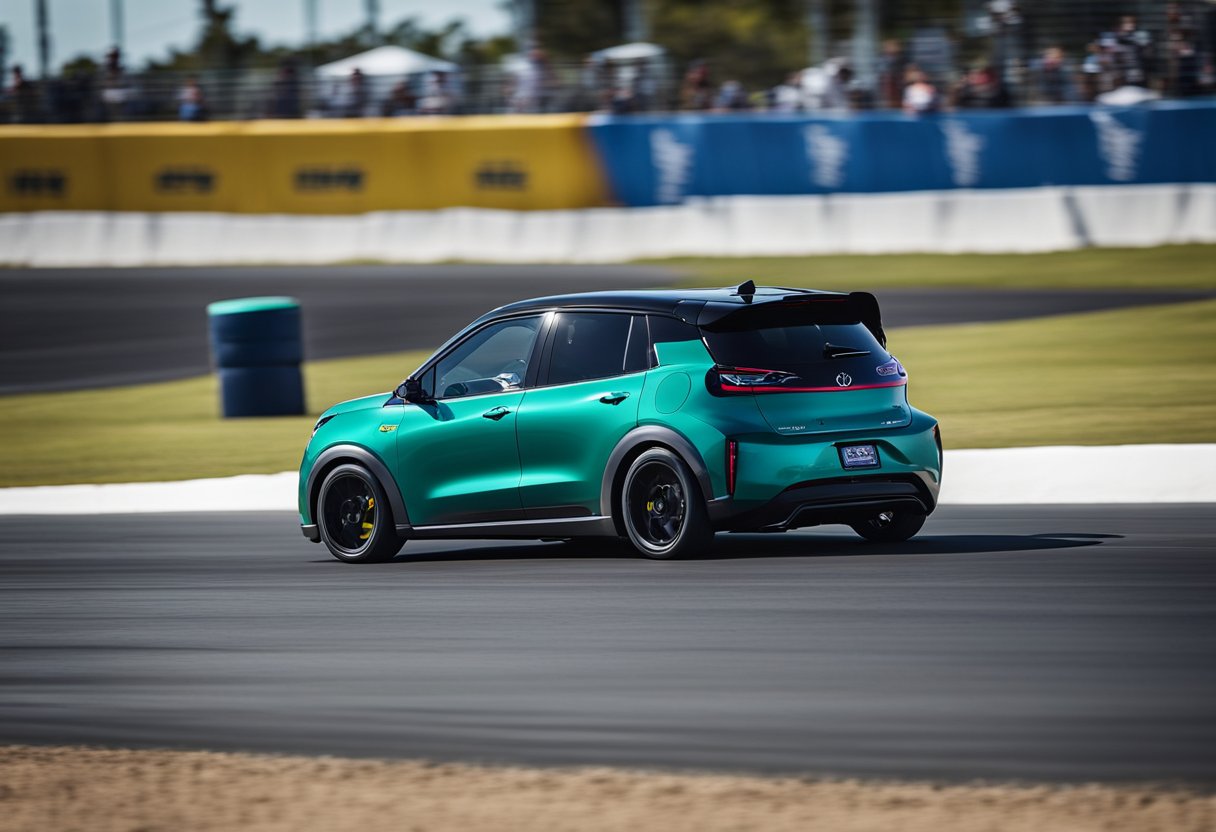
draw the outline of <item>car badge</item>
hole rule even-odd
[[[385,433],[394,431],[397,429],[397,425],[391,424],[384,424],[379,427],[379,431]]]
[[[836,377],[836,383],[841,387],[847,387],[851,385],[853,381],[852,377],[849,374],[841,372]]]

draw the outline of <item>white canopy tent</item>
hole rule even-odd
[[[430,73],[442,73],[447,77],[444,86],[448,100],[459,99],[462,88],[459,65],[399,46],[386,45],[317,67],[315,71],[317,79],[326,85],[322,95],[327,98],[327,109],[350,115],[352,110],[358,110],[358,115],[375,115],[380,113],[380,104],[387,98],[396,83],[405,82],[420,100],[428,95],[429,77]],[[353,91],[349,81],[356,68],[363,75],[366,101],[362,108],[352,102]]]
[[[460,69],[457,64],[420,53],[400,46],[385,45],[317,67],[317,77],[328,80],[347,78],[356,68],[366,77],[398,77],[430,72],[454,73]]]
[[[655,44],[644,42],[634,42],[607,48],[591,53],[591,58],[597,62],[608,60],[616,62],[660,59],[665,57],[666,52],[662,47]]]

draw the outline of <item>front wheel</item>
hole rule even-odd
[[[654,559],[670,559],[707,552],[712,544],[713,533],[699,486],[687,464],[675,454],[665,449],[655,448],[643,453],[632,463],[624,479],[621,495],[621,508],[626,532],[635,549],[646,557]]]
[[[323,541],[333,556],[342,561],[350,563],[382,562],[392,559],[400,550],[405,542],[397,535],[391,510],[383,488],[375,477],[359,464],[344,464],[336,467],[325,477],[318,496],[316,517]]]
[[[885,511],[858,523],[850,524],[852,529],[859,535],[868,541],[882,543],[893,543],[904,542],[918,533],[926,521],[926,515],[894,511]]]

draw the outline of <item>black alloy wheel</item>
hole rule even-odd
[[[713,534],[698,484],[687,465],[677,455],[663,448],[653,448],[642,453],[631,465],[625,477],[621,495],[621,507],[624,523],[629,539],[641,554],[654,559],[667,559],[706,552],[710,548]]]
[[[333,469],[324,479],[317,501],[317,519],[322,538],[330,552],[339,560],[352,563],[380,562],[388,560],[397,554],[404,542],[397,536],[392,513],[383,489],[373,475],[361,466],[353,464],[343,464]]]

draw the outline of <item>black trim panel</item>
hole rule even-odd
[[[318,525],[314,524],[301,524],[301,530],[304,537],[313,542],[316,543],[320,542],[321,538]]]
[[[423,526],[413,526],[407,534],[412,539],[533,539],[553,537],[616,537],[617,533],[611,517],[593,516],[589,517],[529,520],[487,523],[473,523]]]
[[[594,516],[592,511],[583,506],[577,505],[563,505],[557,506],[533,507],[526,509],[527,514],[526,519],[532,520],[565,519],[588,517]]]
[[[409,524],[409,518],[396,481],[387,468],[376,456],[363,447],[352,445],[336,445],[325,450],[315,459],[309,473],[305,489],[309,499],[310,514],[315,520],[317,494],[320,484],[317,478],[318,472],[328,467],[331,462],[342,459],[348,459],[363,465],[376,477],[386,493],[396,524]]]
[[[935,509],[935,500],[920,478],[913,476],[857,476],[799,483],[786,489],[764,505],[732,515],[720,512],[713,524],[717,530],[742,531],[778,531],[827,523],[848,523],[887,509],[908,511],[928,515]]]
[[[490,512],[483,511],[459,512],[442,515],[435,518],[435,522],[427,525],[443,526],[559,519],[586,518],[594,516],[592,511],[581,505],[559,505],[513,509],[503,509]]]

